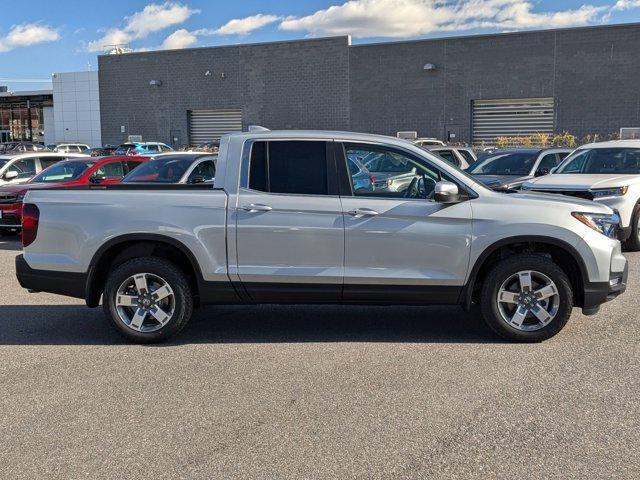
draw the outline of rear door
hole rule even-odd
[[[237,240],[237,265],[239,277],[250,296],[257,302],[338,302],[341,298],[344,255],[344,221],[334,173],[335,164],[330,151],[331,142],[319,141],[276,141],[252,143],[248,166],[242,166],[249,174],[241,183],[235,213]]]
[[[448,205],[435,202],[433,198],[435,183],[441,180],[453,180],[427,161],[403,150],[384,146],[361,144],[344,144],[338,167],[341,177],[342,200],[345,222],[345,265],[344,298],[345,302],[390,303],[455,303],[464,284],[468,268],[472,233],[472,216],[470,200]],[[354,179],[347,173],[346,158],[356,152],[361,155],[366,152],[394,157],[397,164],[414,173],[411,182],[399,189],[375,189],[371,191],[354,189]]]

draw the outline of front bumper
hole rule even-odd
[[[611,272],[609,282],[585,282],[584,293],[583,310],[590,310],[594,309],[602,304],[614,299],[626,291],[629,269],[628,263],[626,263],[623,272]]]
[[[87,275],[83,273],[74,273],[32,269],[21,254],[17,256],[15,260],[16,274],[19,284],[24,288],[34,292],[44,292],[84,299],[86,298],[86,293]]]

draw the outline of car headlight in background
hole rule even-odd
[[[573,212],[572,216],[585,225],[594,230],[610,238],[617,239],[618,230],[620,223],[620,216],[615,213],[610,215],[608,214],[603,214],[579,212]]]
[[[622,196],[626,194],[628,190],[628,186],[624,186],[622,187],[610,188],[594,189],[590,190],[594,198],[610,197],[617,196]]]

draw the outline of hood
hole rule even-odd
[[[519,185],[528,179],[533,178],[529,176],[509,175],[473,175],[479,182],[490,188],[494,189],[496,188],[510,186],[514,184]]]
[[[536,193],[501,193],[506,196],[505,201],[511,203],[523,201],[533,205],[538,202],[547,204],[552,203],[565,206],[569,209],[586,212],[608,214],[613,213],[613,210],[603,204],[571,196],[567,196],[558,194]]]
[[[600,188],[607,188],[618,187],[640,183],[640,175],[629,174],[625,175],[607,174],[552,174],[529,180],[524,184],[524,188],[558,190],[586,190]]]

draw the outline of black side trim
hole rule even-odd
[[[343,303],[352,304],[391,305],[457,305],[459,302],[460,294],[463,288],[460,286],[427,286],[405,285],[354,285],[344,284]]]
[[[530,236],[519,236],[506,238],[499,241],[486,248],[478,258],[475,263],[472,269],[467,283],[461,293],[459,301],[467,310],[471,307],[473,292],[479,271],[486,259],[497,250],[503,247],[511,244],[534,243],[546,243],[563,249],[570,253],[572,257],[577,263],[580,269],[584,286],[588,280],[588,273],[586,267],[582,258],[575,248],[569,244],[556,238],[543,236]]]
[[[17,256],[15,260],[16,274],[19,284],[26,289],[39,292],[45,292],[83,299],[85,298],[85,290],[87,275],[83,273],[76,273],[38,270],[32,269],[24,259],[23,254]]]
[[[245,282],[244,285],[254,304],[337,304],[341,303],[342,289],[342,284],[324,284],[282,283]]]
[[[197,283],[199,300],[201,304],[225,304],[238,303],[240,298],[231,282],[212,282],[204,280],[199,264],[189,248],[181,242],[170,237],[156,234],[127,234],[112,239],[101,246],[92,258],[88,272],[86,287],[86,294],[80,298],[86,298],[88,306],[93,307],[98,305],[102,289],[95,284],[100,278],[101,272],[97,268],[106,251],[120,244],[131,242],[151,242],[167,244],[181,251],[188,259],[195,274]]]
[[[118,184],[100,185],[89,185],[62,187],[55,188],[58,190],[224,190],[221,188],[215,188],[213,183],[184,184],[137,183],[116,183]]]

